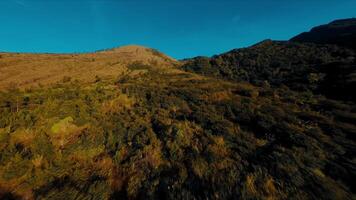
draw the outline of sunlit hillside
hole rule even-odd
[[[199,57],[177,61],[155,50],[137,46],[131,46],[85,54],[24,54],[0,53],[0,199],[68,199],[259,199],[355,199],[356,159],[356,104],[355,100],[356,76],[356,51],[340,45],[267,40],[247,48],[237,49],[211,57]]]
[[[156,67],[171,67],[177,64],[177,61],[155,50],[144,47],[131,45],[93,53],[73,54],[34,54],[12,53],[0,53],[0,89],[21,88],[27,88],[35,86],[43,86],[52,84],[64,80],[78,80],[82,82],[91,82],[97,79],[113,79],[127,72],[127,68],[132,64],[139,63],[144,65],[149,64]]]

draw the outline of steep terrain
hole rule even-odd
[[[211,58],[199,57],[179,62],[150,49],[134,46],[88,54],[58,55],[1,54],[0,71],[8,73],[0,81],[5,89],[0,90],[0,199],[355,199],[356,188],[353,183],[356,178],[356,149],[355,52],[347,48],[334,45],[275,41],[264,41],[249,48],[237,49]],[[21,82],[44,72],[51,76],[28,83]],[[47,87],[32,87],[39,83]],[[28,75],[20,69],[29,69]]]
[[[209,58],[205,57],[199,57],[187,60],[183,66],[185,70],[223,79],[237,82],[244,81],[259,85],[264,84],[270,84],[274,86],[278,86],[285,85],[293,89],[300,91],[308,90],[334,98],[338,98],[355,100],[355,94],[351,92],[356,86],[356,52],[349,49],[332,45],[323,45],[307,43],[302,43],[275,41],[267,40],[248,48],[240,49],[236,49],[226,53]]]
[[[323,44],[335,44],[341,46],[347,47],[356,50],[356,18],[351,18],[349,19],[337,20],[325,25],[323,25],[313,28],[310,32],[306,32],[292,38],[291,41],[296,42],[303,42]]]
[[[171,67],[178,63],[177,61],[153,49],[132,45],[94,53],[78,54],[32,54],[10,53],[0,53],[0,89],[17,88],[15,87],[26,88],[41,85],[49,85],[64,80],[78,80],[82,82],[87,82],[94,81],[99,78],[104,79],[109,79],[116,78],[120,75],[126,72],[128,67],[132,64],[139,63],[144,64],[151,64],[156,67]]]

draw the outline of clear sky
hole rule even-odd
[[[248,46],[265,39],[285,40],[316,25],[324,24],[335,19],[356,17],[356,0],[0,0],[0,51],[21,52],[43,52],[56,53],[87,52],[129,44],[136,44],[155,48],[171,56],[179,59],[201,55],[209,56],[227,51],[236,48]]]

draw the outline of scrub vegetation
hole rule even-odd
[[[319,198],[350,199],[355,189],[352,183],[354,179],[354,154],[356,127],[355,104],[333,100],[308,92],[296,92],[286,87],[273,88],[268,86],[259,87],[248,83],[233,83],[184,72],[147,69],[146,73],[135,78],[122,77],[115,82],[103,81],[85,85],[75,82],[61,83],[49,88],[19,91],[15,90],[0,93],[1,112],[0,125],[0,187],[2,196],[26,199],[115,199],[125,198],[210,199],[244,198],[251,199]]]
[[[336,46],[267,41],[250,48],[237,50],[210,58],[197,58],[183,61],[182,65],[168,65],[146,60],[133,60],[125,65],[125,70],[112,77],[97,76],[83,81],[72,78],[62,78],[54,84],[43,85],[39,87],[12,87],[0,91],[0,199],[202,199],[355,199],[356,107],[354,95],[355,77],[355,51]],[[161,53],[151,50],[155,56],[166,57]],[[116,50],[105,52],[115,56]]]

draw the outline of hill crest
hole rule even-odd
[[[305,32],[298,35],[290,39],[290,41],[295,42],[313,43],[322,44],[333,44],[349,48],[356,50],[356,18],[350,18],[346,19],[336,20],[327,24],[319,26],[312,28],[309,32]]]
[[[98,78],[109,79],[115,78],[127,72],[131,66],[139,64],[152,66],[156,68],[170,68],[178,64],[176,60],[156,50],[141,46],[135,45],[130,45],[91,53],[69,54],[47,54],[25,53],[0,53],[0,89],[15,88],[26,88],[41,85],[49,85],[64,80],[72,79],[87,82],[91,82]]]

